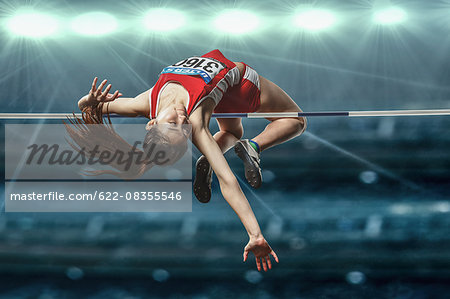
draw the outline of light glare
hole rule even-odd
[[[16,35],[29,37],[36,38],[48,36],[55,32],[58,27],[58,23],[56,19],[48,15],[39,13],[29,12],[15,15],[9,20],[7,25],[9,30]]]
[[[232,10],[223,13],[216,18],[214,23],[216,28],[224,32],[238,34],[248,33],[255,30],[259,26],[259,21],[258,17],[251,13],[246,11],[238,10]]]
[[[295,24],[300,27],[312,31],[318,31],[329,27],[335,23],[336,19],[334,15],[330,12],[326,10],[308,10],[310,11],[305,11],[298,14],[295,18]]]
[[[146,28],[152,31],[157,31],[164,32],[171,31],[177,29],[181,27],[185,24],[185,16],[180,12],[176,10],[172,9],[155,9],[148,12],[145,17],[144,22]]]
[[[90,36],[96,36],[108,34],[112,32],[116,29],[118,25],[116,19],[111,15],[107,13],[101,12],[91,12],[79,16],[73,20],[71,26],[74,31],[80,34]]]
[[[393,7],[379,11],[374,14],[374,21],[379,24],[385,25],[390,24],[394,24],[399,23],[405,20],[406,18],[406,12],[403,10],[399,8]]]

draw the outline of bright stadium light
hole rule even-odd
[[[75,18],[72,22],[71,26],[74,31],[82,35],[93,36],[105,35],[110,33],[117,29],[118,25],[117,20],[111,15],[107,13],[101,12],[91,12],[79,16]]]
[[[328,11],[324,10],[314,9],[316,10],[310,10],[301,12],[297,14],[294,21],[296,25],[304,29],[312,31],[318,31],[329,27],[333,25],[336,21],[335,15]]]
[[[158,31],[163,32],[172,31],[181,27],[185,24],[186,20],[185,16],[179,11],[172,9],[159,8],[161,9],[154,9],[148,12],[145,16],[144,20],[144,24],[146,28],[152,31]]]
[[[54,33],[58,28],[58,21],[54,18],[48,15],[34,12],[28,12],[26,13],[21,13],[14,16],[8,20],[7,26],[10,31],[11,32],[16,35],[28,37],[37,38],[48,36]]]
[[[402,22],[406,19],[407,14],[406,13],[403,9],[395,7],[391,7],[391,8],[384,9],[379,11],[374,14],[374,21],[379,24],[384,25],[394,24]]]
[[[255,30],[259,25],[259,21],[258,17],[251,13],[246,11],[240,10],[230,10],[223,13],[216,18],[214,22],[216,28],[223,32],[235,34],[241,34],[248,33]]]

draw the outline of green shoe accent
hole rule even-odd
[[[256,142],[252,140],[248,140],[250,144],[255,150],[259,155],[260,151],[260,148],[258,144],[257,142],[256,144]]]

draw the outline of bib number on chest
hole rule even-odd
[[[202,77],[204,81],[208,84],[218,73],[226,67],[226,65],[216,60],[210,58],[202,57],[191,57],[167,67],[162,70],[161,74],[167,73],[171,73],[185,75],[197,75]]]

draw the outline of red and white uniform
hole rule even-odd
[[[182,84],[189,94],[189,98],[186,107],[189,116],[198,106],[201,102],[207,98],[211,98],[216,102],[215,113],[248,112],[253,112],[257,110],[260,104],[260,88],[259,75],[251,68],[244,63],[245,69],[242,79],[236,65],[225,57],[220,51],[216,49],[199,57],[197,56],[188,58],[163,69],[158,80],[150,92],[150,119],[156,118],[161,92],[168,83],[172,82]]]

